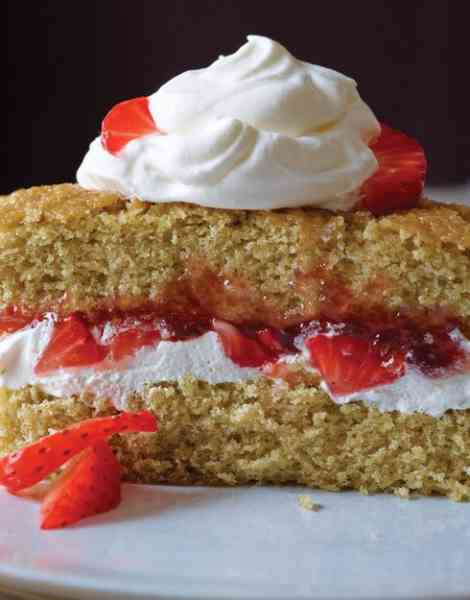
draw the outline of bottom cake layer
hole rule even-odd
[[[284,484],[293,483],[330,490],[355,489],[365,493],[388,491],[407,497],[410,493],[446,495],[455,500],[470,500],[470,410],[449,411],[439,418],[421,414],[383,413],[360,402],[354,402],[340,406],[334,403],[325,392],[314,385],[301,385],[294,387],[265,378],[239,383],[210,384],[188,377],[176,383],[162,383],[148,386],[143,393],[129,401],[129,410],[151,408],[160,420],[160,431],[156,434],[132,434],[112,438],[127,480],[149,483],[235,485],[254,483]],[[16,391],[0,388],[0,453],[5,453],[70,424],[97,415],[112,414],[115,410],[111,403],[88,396],[60,398],[45,394],[38,387],[30,386]]]

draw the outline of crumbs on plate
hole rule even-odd
[[[316,512],[317,512],[323,507],[319,504],[314,502],[312,498],[310,496],[306,495],[299,495],[297,499],[299,506],[306,510]]]

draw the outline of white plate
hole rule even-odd
[[[124,486],[124,501],[116,511],[81,522],[79,526],[60,531],[41,532],[38,527],[38,506],[34,501],[14,498],[0,491],[0,586],[40,594],[54,594],[63,598],[113,598],[218,599],[246,599],[262,598],[294,600],[312,598],[417,598],[470,596],[470,505],[456,504],[441,498],[402,500],[393,496],[364,496],[354,493],[339,494],[288,488],[261,488],[227,489],[128,486]],[[318,512],[309,512],[299,507],[296,497],[306,492],[324,507]]]

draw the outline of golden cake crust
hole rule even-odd
[[[262,321],[278,326],[321,315],[353,315],[381,310],[393,314],[407,312],[413,315],[456,317],[466,324],[470,323],[470,209],[424,202],[414,210],[379,218],[364,212],[337,214],[315,209],[289,209],[277,211],[231,211],[184,204],[152,204],[125,200],[116,194],[87,191],[73,184],[23,189],[0,199],[0,307],[16,304],[28,310],[91,310],[105,306],[136,307],[150,301],[185,311],[196,306],[218,317],[234,321]]]

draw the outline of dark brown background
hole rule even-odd
[[[230,53],[242,44],[247,33],[266,34],[283,43],[299,58],[337,69],[357,79],[361,95],[369,103],[380,119],[417,137],[426,148],[430,163],[430,177],[433,182],[464,181],[470,174],[470,148],[469,37],[466,2],[440,0],[434,1],[377,0],[288,2],[245,0],[220,1],[95,0],[39,1],[4,0],[2,13],[6,12],[7,50],[2,55],[7,127],[1,146],[8,166],[1,174],[0,192],[7,192],[17,187],[71,180],[88,144],[97,133],[102,116],[116,101],[150,93],[169,78],[185,69],[207,65],[220,53]]]

